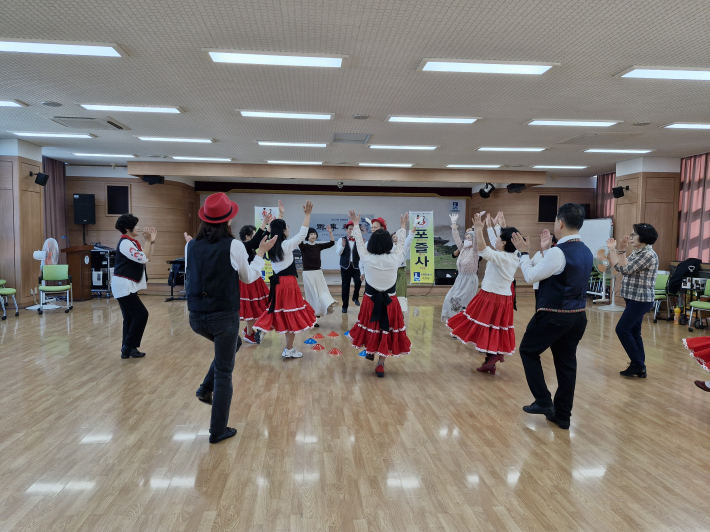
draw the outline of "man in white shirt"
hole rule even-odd
[[[336,246],[336,251],[340,258],[341,278],[342,290],[341,294],[343,303],[342,308],[342,313],[347,313],[350,296],[350,285],[352,280],[354,283],[353,301],[356,306],[360,306],[359,298],[361,283],[360,259],[354,238],[352,235],[354,224],[351,220],[345,227],[348,236],[338,240]]]

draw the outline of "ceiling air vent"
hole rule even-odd
[[[108,116],[96,118],[88,117],[77,117],[55,116],[51,120],[64,126],[76,129],[103,130],[130,130],[129,127]]]
[[[371,134],[340,133],[335,133],[333,136],[333,143],[345,143],[362,144],[366,144],[369,140]]]

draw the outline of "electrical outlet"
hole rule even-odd
[[[34,296],[34,290],[32,289],[30,289],[30,295]]]

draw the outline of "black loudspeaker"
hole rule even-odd
[[[95,194],[74,194],[73,197],[74,219],[74,223],[79,225],[88,224],[96,224],[95,213]]]
[[[143,177],[142,175],[142,180],[150,185],[159,184],[163,184],[164,182],[164,176],[156,175],[144,175]]]
[[[629,190],[629,187],[617,186],[619,187],[616,187],[612,188],[613,197],[618,199],[619,198],[624,197],[624,189]]]
[[[456,269],[435,269],[435,285],[446,285],[450,286],[454,284],[458,273]]]
[[[41,186],[45,186],[47,183],[49,176],[48,174],[42,173],[38,173],[34,174],[33,172],[30,172],[30,177],[35,176],[35,183]]]

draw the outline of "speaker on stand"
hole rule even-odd
[[[74,194],[73,196],[74,206],[74,223],[83,226],[83,244],[86,245],[86,224],[96,224],[95,213],[95,194]]]

